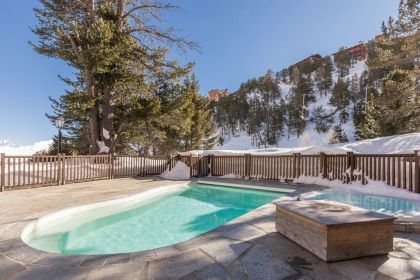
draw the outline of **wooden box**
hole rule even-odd
[[[342,260],[366,256],[382,254],[386,254],[393,250],[394,217],[370,211],[360,208],[336,202],[326,201],[321,200],[317,201],[306,200],[302,201],[292,200],[283,200],[275,202],[277,215],[276,224],[277,231],[311,252],[326,262]]]

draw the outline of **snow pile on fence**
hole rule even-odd
[[[180,161],[178,161],[175,165],[170,171],[169,168],[160,176],[164,178],[164,179],[175,180],[189,180],[190,178],[190,169],[184,162]]]
[[[381,154],[404,153],[412,153],[416,150],[420,150],[420,133],[413,133],[411,134],[399,135],[372,139],[355,142],[330,145],[312,146],[308,146],[288,148],[277,148],[255,149],[229,150],[197,150],[181,153],[181,155],[187,155],[203,156],[212,154],[213,155],[242,155],[246,154],[261,155],[289,155],[295,153],[299,153],[303,155],[318,154],[322,152],[329,154],[344,154],[348,152],[352,152],[362,154]]]

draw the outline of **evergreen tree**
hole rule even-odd
[[[335,62],[338,69],[339,76],[342,77],[343,77],[349,74],[349,70],[352,66],[352,62],[353,63],[351,55],[346,51],[344,47],[341,47],[338,52],[334,55]]]
[[[380,117],[380,109],[379,111],[377,107],[371,100],[367,102],[366,109],[366,116],[364,121],[358,128],[358,135],[363,139],[368,139],[375,138],[381,136],[380,130],[381,132],[380,123],[379,125],[378,120]]]
[[[214,146],[218,139],[218,135],[216,133],[216,127],[213,121],[212,112],[209,102],[206,98],[200,96],[199,91],[199,85],[194,75],[193,74],[191,80],[186,79],[185,88],[186,92],[191,96],[191,104],[193,107],[191,111],[193,112],[191,118],[191,127],[184,139],[182,139],[185,144],[184,146],[184,150],[206,149],[210,149]]]
[[[333,115],[334,117],[334,112],[330,113],[327,113],[325,109],[324,109],[322,105],[315,107],[311,115],[311,120],[315,125],[315,131],[320,134],[328,132],[331,127],[334,120]]]
[[[114,133],[120,130],[115,124],[122,123],[114,118],[119,114],[115,111],[118,106],[132,102],[132,97],[140,92],[152,94],[153,90],[146,92],[142,86],[153,82],[158,77],[165,77],[169,79],[187,74],[191,66],[180,67],[176,61],[171,61],[166,58],[167,50],[164,46],[171,43],[182,48],[195,47],[195,44],[187,41],[174,35],[171,29],[165,29],[160,20],[160,12],[175,7],[170,4],[155,2],[151,5],[146,5],[140,0],[129,1],[113,0],[95,0],[83,2],[76,0],[40,0],[42,8],[36,8],[35,13],[39,24],[32,30],[38,38],[37,42],[30,43],[38,53],[63,60],[77,71],[77,81],[81,86],[78,90],[85,92],[86,103],[81,106],[88,109],[88,120],[85,126],[88,131],[89,151],[92,155],[98,152],[98,142],[102,140],[113,152],[117,139],[124,141],[121,136]],[[69,108],[64,103],[63,108]]]
[[[366,111],[367,117],[365,125],[366,127],[363,131],[364,138],[375,136],[385,136],[408,133],[419,131],[420,127],[420,96],[416,89],[418,84],[410,71],[400,70],[393,70],[390,74],[384,81],[382,87],[382,92],[372,97],[370,110]]]
[[[329,143],[330,144],[344,143],[348,142],[348,139],[346,133],[343,131],[341,123],[334,126],[333,131],[334,131],[330,138]]]
[[[321,96],[324,95],[322,94],[327,95],[327,92],[331,87],[333,83],[332,73],[333,69],[333,64],[330,56],[327,56],[323,58],[323,63],[316,69],[314,77],[317,86]]]
[[[71,155],[76,151],[76,147],[73,146],[73,143],[70,138],[64,135],[62,135],[61,140],[61,145],[60,154],[65,155]],[[59,142],[58,135],[55,135],[52,140],[53,141],[50,145],[47,151],[48,155],[57,155],[59,151],[58,150]]]
[[[337,82],[334,86],[330,99],[330,104],[336,107],[339,112],[340,110],[340,119],[343,123],[347,122],[348,116],[347,107],[348,107],[351,96],[348,87],[349,87],[349,83],[348,81],[344,81],[343,78],[339,78]]]

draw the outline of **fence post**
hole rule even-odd
[[[190,172],[190,180],[192,177],[192,161],[193,157],[191,153],[189,157]]]
[[[328,166],[327,155],[325,153],[321,152],[320,154],[321,160],[321,166],[322,178],[324,179],[328,177]]]
[[[245,178],[249,178],[247,179],[251,180],[251,176],[250,172],[251,168],[251,154],[245,154]]]
[[[0,180],[1,192],[4,192],[5,184],[5,153],[1,153],[0,156]]]
[[[58,154],[57,157],[57,184],[58,186],[61,185],[61,175],[62,177],[61,170],[62,170],[61,167],[61,154]]]
[[[347,169],[351,169],[350,170],[349,180],[348,183],[353,181],[354,167],[354,153],[352,152],[347,152]]]
[[[197,159],[197,177],[201,177],[202,176],[201,171],[202,173],[202,168],[201,163],[202,165],[202,159],[204,159],[200,156],[198,156]]]
[[[173,158],[170,154],[169,156],[168,163],[168,170],[171,171],[172,169],[172,162]]]
[[[212,154],[208,156],[208,176],[212,176],[213,174],[213,169],[214,155]]]
[[[61,184],[64,185],[65,183],[66,177],[65,179],[66,171],[65,173],[66,163],[65,165],[66,161],[66,156],[64,155],[65,156],[60,156],[61,164],[61,168],[60,172],[61,176]]]
[[[420,193],[420,166],[419,159],[420,159],[419,155],[419,151],[417,150],[416,149],[414,158],[415,160],[415,165],[414,163],[415,169],[415,179],[414,192],[416,193]]]
[[[113,179],[114,177],[114,159],[113,154],[110,154],[109,157],[109,179]]]

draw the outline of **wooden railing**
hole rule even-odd
[[[1,191],[25,188],[37,186],[62,185],[63,184],[106,179],[110,179],[114,177],[139,176],[158,175],[164,172],[168,164],[168,159],[159,157],[121,156],[99,155],[87,156],[14,156],[0,154],[0,183]]]
[[[413,192],[420,193],[420,169],[419,154],[417,150],[414,154],[355,154],[353,153],[330,155],[323,153],[316,155],[302,155],[298,153],[290,155],[275,155],[271,156],[263,155],[250,155],[252,154],[241,155],[217,156],[211,155],[196,159],[195,162],[210,162],[206,168],[195,169],[207,173],[192,172],[192,177],[206,176],[210,174],[213,176],[227,176],[248,179],[256,179],[292,181],[302,176],[315,177],[320,177],[327,180],[338,180],[344,183],[359,182],[363,185],[373,181],[379,181],[389,185],[407,190]]]
[[[319,177],[328,180],[338,180],[345,183],[358,182],[365,184],[374,181],[379,181],[394,187],[405,189],[412,192],[420,193],[420,171],[419,152],[409,154],[356,154],[352,153],[332,155],[322,153],[315,155],[302,155],[298,153],[290,155],[210,155],[202,157],[194,156],[177,156],[170,158],[156,157],[98,155],[94,156],[11,156],[0,153],[0,186],[2,191],[36,186],[57,185],[69,183],[106,179],[115,177],[161,175],[165,170],[174,168],[178,161],[184,162],[190,169],[190,177],[217,176],[226,176],[245,179],[256,179],[292,181],[302,176]]]

